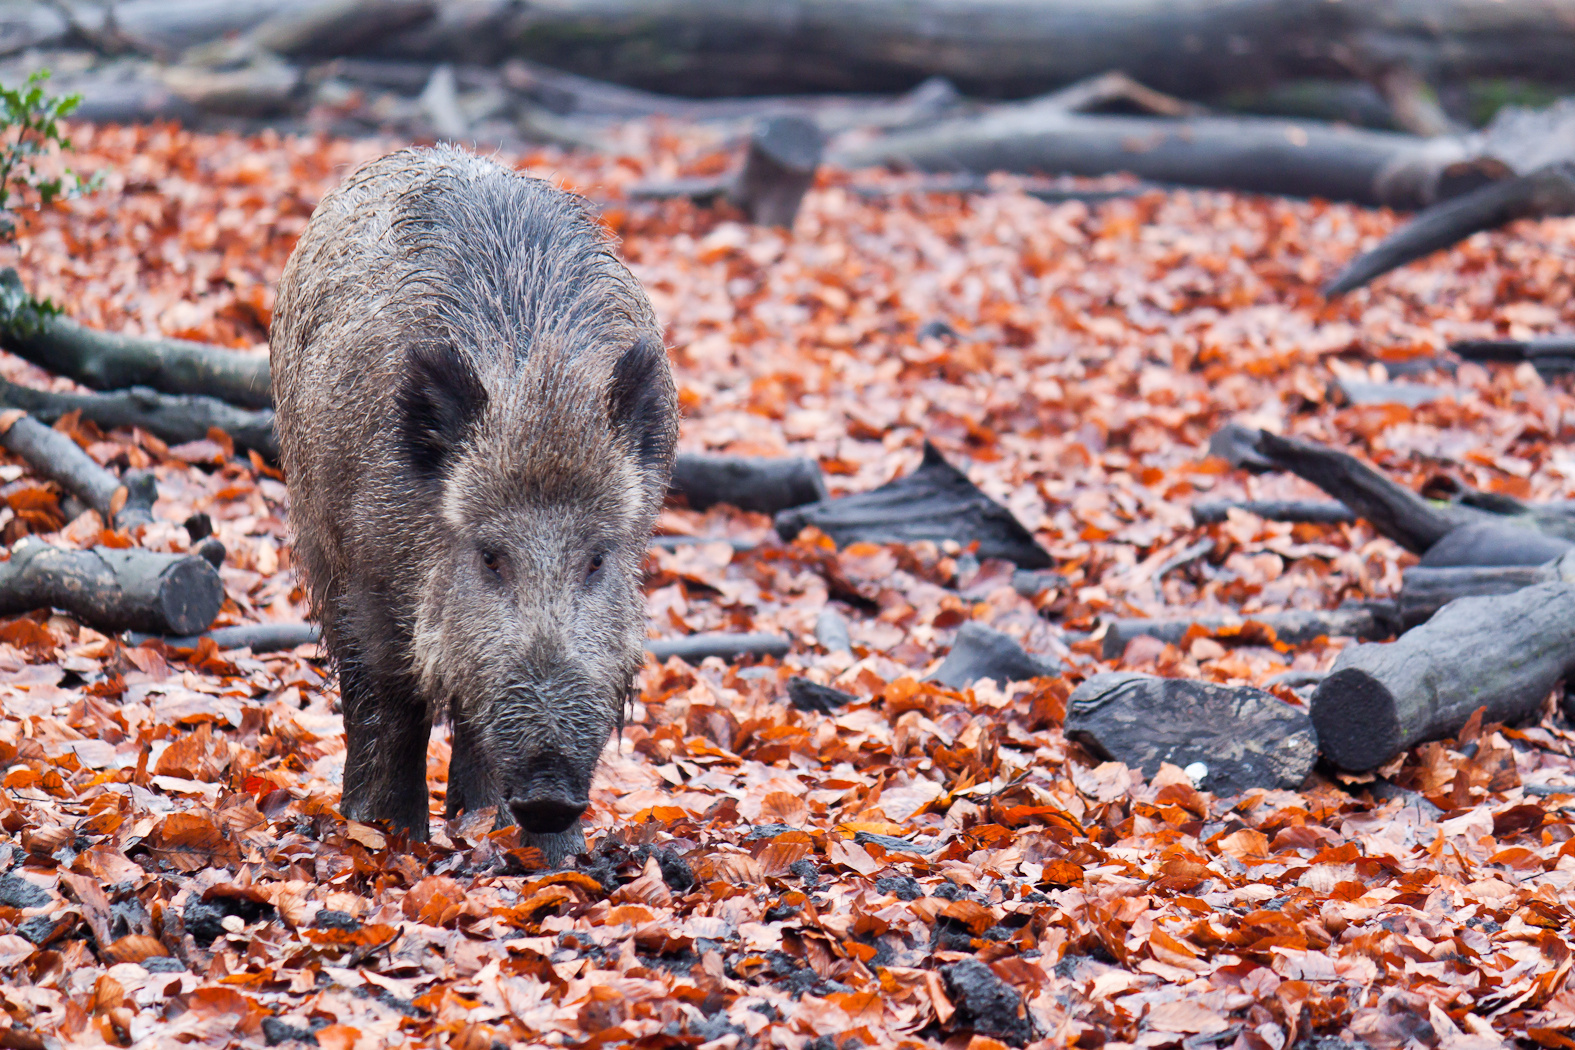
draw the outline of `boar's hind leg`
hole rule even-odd
[[[409,831],[413,839],[427,840],[429,832],[428,790],[426,782],[426,755],[431,726],[427,705],[417,689],[415,681],[402,675],[392,682],[368,673],[357,661],[342,661],[340,671],[342,705],[347,744],[341,809],[346,818],[361,821],[384,820]]]

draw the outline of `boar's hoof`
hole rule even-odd
[[[568,830],[587,808],[589,800],[574,800],[562,794],[542,794],[529,797],[511,799],[509,805],[517,822],[525,831],[539,835],[555,834]]]

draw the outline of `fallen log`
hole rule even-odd
[[[220,650],[249,649],[255,652],[267,652],[293,649],[301,645],[315,643],[320,640],[320,629],[314,624],[289,622],[250,624],[219,628],[196,634],[177,636],[160,635],[136,631],[126,631],[126,641],[134,646],[157,640],[175,650],[196,649],[204,639],[212,640]]]
[[[1550,576],[1538,566],[1449,567],[1435,568],[1417,566],[1403,570],[1401,588],[1398,601],[1402,625],[1408,630],[1426,622],[1442,608],[1459,598],[1493,596],[1513,593],[1525,587],[1548,581]]]
[[[395,33],[427,22],[438,12],[438,0],[318,0],[309,4],[285,4],[265,21],[258,24],[241,38],[246,46],[285,56],[334,56],[355,52],[380,41]]]
[[[1312,697],[1310,708],[1323,755],[1342,769],[1360,773],[1375,769],[1420,742],[1455,735],[1479,707],[1486,721],[1514,723],[1534,716],[1557,682],[1575,669],[1575,584],[1549,581],[1498,596],[1461,598],[1449,604],[1426,622],[1392,643],[1349,647],[1343,651]]]
[[[1575,542],[1575,504],[1566,502],[1531,505],[1501,495],[1468,491],[1452,502],[1429,500],[1390,480],[1351,455],[1312,442],[1261,432],[1256,448],[1279,467],[1292,472],[1328,492],[1383,534],[1414,553],[1422,554],[1458,527],[1486,523],[1529,528]]]
[[[1338,378],[1331,385],[1336,403],[1351,406],[1399,404],[1409,408],[1414,408],[1447,398],[1459,399],[1462,395],[1460,390],[1409,382],[1377,382]]]
[[[1016,640],[979,622],[970,620],[962,625],[945,660],[929,679],[948,688],[959,689],[966,688],[987,677],[1003,687],[1009,682],[1059,676],[1063,669],[1059,665],[1027,653]]]
[[[214,427],[231,437],[239,449],[252,449],[271,461],[279,459],[271,409],[243,409],[209,396],[161,394],[143,386],[101,394],[71,394],[36,390],[0,379],[0,408],[17,408],[49,424],[74,411],[106,431],[118,427],[138,427],[170,444],[180,444],[205,438]]]
[[[157,498],[156,481],[148,471],[128,471],[124,479],[118,478],[96,462],[67,435],[52,429],[16,409],[0,412],[0,445],[24,459],[33,471],[53,481],[100,515],[104,522],[121,529],[152,522],[152,507]]]
[[[62,610],[88,626],[106,633],[132,630],[161,635],[189,635],[210,625],[225,598],[218,572],[203,558],[188,554],[166,554],[134,548],[120,549],[97,547],[90,550],[65,549],[34,541],[16,545],[8,561],[0,562],[0,615],[16,615],[46,606]]]
[[[41,311],[24,290],[15,269],[0,270],[0,346],[53,373],[67,377],[93,389],[113,390],[142,385],[164,393],[206,395],[248,408],[265,408],[271,404],[268,359],[266,354],[230,350],[185,340],[112,334],[89,329],[61,315]]]
[[[929,122],[965,108],[955,87],[942,77],[928,77],[911,90],[896,96],[827,95],[755,96],[739,98],[693,98],[642,91],[513,58],[502,66],[503,83],[524,104],[559,117],[608,121],[662,117],[698,124],[746,127],[765,117],[793,115],[813,120],[824,135],[854,128],[896,128]],[[367,60],[342,60],[334,64],[334,69],[353,83],[383,71]],[[393,86],[386,82],[400,71],[389,68],[378,86]],[[425,66],[400,64],[406,70]]]
[[[924,128],[893,133],[832,151],[827,162],[846,167],[893,165],[929,172],[1002,172],[1093,176],[1122,172],[1155,182],[1339,200],[1409,209],[1422,207],[1480,184],[1504,170],[1500,163],[1482,170],[1464,140],[1434,139],[1313,123],[1249,117],[1192,117],[1177,119],[1080,115],[1027,104],[997,109],[982,116],[943,121]]]
[[[926,441],[921,466],[912,473],[870,491],[788,509],[775,516],[775,529],[783,541],[790,541],[811,524],[827,534],[840,548],[854,542],[905,543],[928,540],[939,544],[952,541],[965,549],[978,542],[977,558],[1004,558],[1025,569],[1049,568],[1054,563],[1047,552],[1035,542],[1032,534],[1005,508],[988,497]]]
[[[1240,501],[1212,501],[1196,504],[1192,508],[1193,521],[1198,525],[1216,524],[1227,520],[1230,510],[1240,510],[1272,521],[1327,524],[1345,524],[1355,522],[1356,516],[1345,504],[1335,501],[1286,500],[1282,501],[1258,500]]]
[[[1484,362],[1516,363],[1529,361],[1544,380],[1550,380],[1558,376],[1575,373],[1575,337],[1561,335],[1541,337],[1525,340],[1470,340],[1450,344],[1449,349],[1464,360]]]
[[[1019,192],[1050,204],[1077,202],[1094,205],[1114,200],[1133,199],[1161,189],[1153,184],[1140,184],[1110,188],[1058,185],[1057,180],[1041,179],[1021,180],[1007,187],[993,185],[988,176],[977,174],[963,174],[928,177],[908,185],[893,185],[887,180],[878,185],[851,185],[846,190],[866,200],[883,200],[913,194],[933,194],[986,195],[997,192]]]
[[[773,515],[789,508],[825,500],[827,493],[821,469],[816,461],[799,457],[743,457],[682,453],[677,458],[669,491],[683,497],[690,508],[702,511],[718,503],[725,503],[746,511]]]
[[[1238,0],[1178,5],[1170,0],[1062,0],[1051,5],[1035,0],[863,0],[855,5],[793,0],[766,5],[707,0],[653,6],[646,0],[566,0],[549,4],[447,4],[437,19],[381,42],[374,50],[385,57],[489,64],[514,56],[655,91],[714,96],[741,96],[791,92],[901,91],[930,75],[945,75],[972,94],[1023,98],[1117,68],[1135,72],[1154,88],[1198,98],[1296,77],[1351,77],[1352,54],[1399,55],[1440,83],[1470,76],[1517,76],[1557,83],[1571,82],[1569,56],[1575,33],[1557,4],[1472,0],[1329,4],[1326,0]]]
[[[1219,796],[1233,796],[1253,788],[1298,788],[1312,770],[1319,745],[1307,713],[1260,689],[1132,673],[1100,673],[1083,682],[1069,697],[1064,728],[1067,738],[1082,744],[1099,759],[1120,761],[1152,778],[1166,762],[1196,773],[1199,786]]]
[[[1133,639],[1148,635],[1168,644],[1180,644],[1195,626],[1210,636],[1238,636],[1253,623],[1272,629],[1275,640],[1299,646],[1320,637],[1350,637],[1366,640],[1389,638],[1400,632],[1395,603],[1380,600],[1346,603],[1334,610],[1296,610],[1240,616],[1189,616],[1147,619],[1125,618],[1108,621],[1102,645],[1102,657],[1107,660],[1119,659]]]
[[[1516,219],[1575,214],[1575,163],[1563,161],[1522,176],[1494,182],[1427,208],[1409,224],[1384,239],[1378,246],[1358,257],[1323,287],[1323,294],[1330,299],[1341,296],[1400,266],[1453,245],[1476,232],[1498,228]]]
[[[1512,593],[1526,587],[1549,582],[1575,583],[1575,556],[1565,553],[1540,565],[1438,566],[1419,565],[1403,570],[1398,603],[1401,622],[1407,630],[1427,621],[1442,608],[1458,598],[1492,596]]]
[[[727,660],[734,660],[749,656],[766,656],[781,658],[791,648],[791,640],[784,636],[765,633],[741,634],[719,632],[692,635],[673,639],[647,640],[646,647],[659,663],[676,656],[689,664],[697,664],[707,658],[715,656]]]
[[[1516,523],[1514,516],[1498,520],[1490,520],[1458,526],[1428,548],[1419,561],[1421,567],[1435,568],[1456,567],[1539,566],[1558,558],[1575,547],[1571,540]]]

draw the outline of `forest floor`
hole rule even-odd
[[[1231,418],[1349,448],[1413,487],[1447,479],[1531,499],[1575,497],[1575,395],[1521,365],[1413,375],[1452,394],[1422,407],[1342,407],[1328,393],[1335,378],[1381,379],[1459,338],[1575,331],[1575,220],[1521,223],[1410,267],[1331,305],[1315,289],[1398,218],[1358,208],[1198,191],[1049,206],[1010,188],[972,197],[901,192],[912,180],[879,172],[822,175],[790,235],[681,203],[628,204],[623,191],[639,177],[715,171],[726,158],[678,135],[654,135],[642,160],[542,153],[517,164],[595,199],[664,321],[682,394],[684,450],[816,457],[836,493],[866,490],[914,468],[928,439],[1036,533],[1061,579],[1028,598],[1014,590],[1010,565],[953,557],[931,546],[834,548],[814,532],[784,546],[760,515],[668,509],[660,530],[725,539],[649,556],[650,633],[771,629],[796,639],[781,666],[646,665],[634,714],[606,755],[586,821],[593,855],[557,872],[484,813],[442,822],[447,735],[431,739],[432,843],[412,845],[336,815],[344,746],[333,680],[313,646],[282,654],[129,648],[58,615],[0,624],[0,862],[0,1045],[409,1045],[809,1047],[1061,1045],[1279,1049],[1337,1039],[1381,1047],[1574,1046],[1575,834],[1570,810],[1522,784],[1575,781],[1575,733],[1552,712],[1537,726],[1481,726],[1407,754],[1378,781],[1316,773],[1302,788],[1214,798],[1170,766],[1150,778],[1068,744],[1059,726],[1071,688],[1111,667],[1253,685],[1287,669],[1327,669],[1340,643],[1268,644],[1263,635],[1134,645],[1115,663],[1098,659],[1100,616],[1231,609],[1249,613],[1394,594],[1410,556],[1365,525],[1280,525],[1242,514],[1200,530],[1188,512],[1194,499],[1314,496],[1296,478],[1247,475],[1205,455],[1208,435]],[[77,168],[107,171],[103,190],[33,217],[5,261],[84,324],[250,347],[265,343],[275,280],[318,198],[387,143],[200,136],[168,128],[77,128]],[[180,445],[62,423],[101,462],[154,469],[162,497],[139,545],[181,551],[188,514],[206,511],[229,552],[222,623],[301,619],[303,597],[290,568],[282,478],[216,439]],[[1063,678],[951,691],[921,681],[971,617],[1073,667]],[[4,533],[87,547],[104,539],[96,515],[62,521],[56,490],[3,459]],[[790,673],[833,684],[859,698],[834,714],[801,713],[785,701]],[[856,656],[819,649],[812,628],[828,602],[849,618]],[[1155,580],[1157,566],[1206,535],[1217,544],[1209,558]],[[71,386],[3,355],[3,375],[38,386]]]

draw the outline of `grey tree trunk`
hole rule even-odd
[[[1464,139],[1435,139],[1309,122],[1247,117],[1152,118],[1080,115],[1044,106],[1004,107],[981,117],[953,119],[915,130],[894,133],[830,154],[829,163],[850,167],[890,164],[932,172],[1004,172],[1093,176],[1123,172],[1156,182],[1305,197],[1317,197],[1408,209],[1421,207],[1459,191],[1462,175],[1469,186],[1486,179],[1470,170],[1471,153]]]
[[[0,564],[0,615],[15,615],[46,606],[63,610],[83,623],[105,633],[132,630],[161,635],[190,635],[209,626],[221,607],[225,593],[217,572],[204,558],[188,554],[166,554],[133,548],[117,549],[98,547],[88,550],[66,549],[31,541],[12,552],[10,559]]]
[[[226,349],[185,340],[122,335],[89,329],[63,316],[44,314],[33,305],[14,269],[0,270],[0,346],[47,370],[95,389],[112,390],[144,385],[165,393],[206,395],[246,407],[263,409],[272,403],[267,355]]]
[[[1496,596],[1460,598],[1440,610],[1431,620],[1391,643],[1358,645],[1344,650],[1314,694],[1309,708],[1323,755],[1340,767],[1357,773],[1375,769],[1419,742],[1454,735],[1479,707],[1488,721],[1515,722],[1534,716],[1555,685],[1575,667],[1575,584],[1550,581]]]
[[[121,528],[152,522],[151,509],[158,495],[153,475],[146,471],[130,471],[123,481],[98,464],[68,436],[24,415],[7,424],[0,418],[0,446],[22,457],[34,471],[55,482],[101,516],[105,523]]]
[[[777,0],[768,4],[729,0],[539,0],[528,5],[478,0],[445,6],[435,20],[384,42],[376,50],[390,57],[490,63],[510,55],[530,59],[577,73],[675,94],[719,96],[795,91],[902,91],[930,75],[944,75],[971,93],[1008,97],[1035,94],[1111,70],[1121,70],[1158,89],[1198,98],[1293,77],[1350,76],[1353,54],[1367,66],[1410,66],[1435,81],[1464,75],[1519,76],[1567,83],[1575,73],[1568,59],[1575,33],[1561,0],[1367,0],[1337,4],[1322,0],[883,0]]]
[[[103,429],[137,426],[166,442],[178,444],[205,438],[212,427],[229,435],[241,449],[254,449],[269,460],[277,461],[278,453],[271,409],[241,409],[213,397],[162,394],[142,386],[100,394],[71,394],[36,390],[0,379],[0,407],[20,408],[48,424],[74,410]]]

